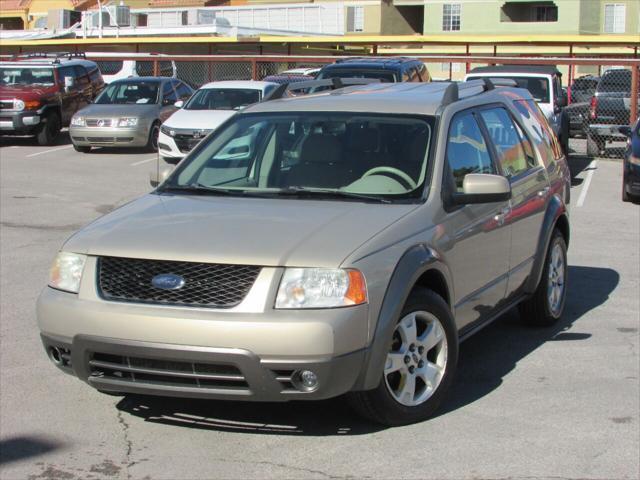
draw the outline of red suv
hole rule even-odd
[[[50,145],[54,143],[61,129],[68,126],[74,113],[91,102],[104,87],[104,81],[96,63],[85,59],[84,54],[54,53],[45,54],[30,54],[15,56],[9,61],[0,62],[0,135],[35,135],[40,145]]]

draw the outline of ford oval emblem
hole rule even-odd
[[[159,289],[168,290],[177,290],[181,288],[185,285],[185,279],[179,275],[171,274],[160,274],[153,277],[151,281],[152,286]]]

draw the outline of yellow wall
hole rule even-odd
[[[41,15],[46,14],[48,10],[59,9],[64,9],[73,10],[74,6],[70,0],[33,0],[29,9],[29,15]]]

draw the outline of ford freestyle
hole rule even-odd
[[[54,364],[101,391],[215,399],[266,401],[313,400],[343,395],[360,414],[382,424],[397,425],[424,420],[435,412],[455,377],[459,342],[516,305],[524,321],[534,325],[549,326],[561,317],[566,296],[570,174],[556,137],[533,97],[513,82],[484,80],[457,83],[379,83],[341,88],[303,96],[287,97],[280,88],[268,99],[238,112],[198,145],[155,190],[91,223],[67,240],[53,262],[49,283],[38,299],[37,317],[45,350]]]

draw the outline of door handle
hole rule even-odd
[[[537,192],[538,196],[541,197],[546,197],[549,192],[550,188],[547,186]]]
[[[511,209],[508,207],[503,207],[495,214],[494,219],[500,227],[504,224],[506,215],[510,213]]]

